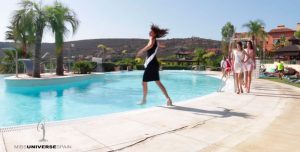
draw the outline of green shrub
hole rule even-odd
[[[166,65],[161,67],[163,68],[161,69],[166,70],[191,70],[191,66],[184,66],[180,65],[170,66]]]
[[[105,72],[108,72],[116,70],[114,68],[117,66],[113,63],[110,62],[106,63],[102,63],[102,66]]]
[[[144,65],[143,64],[140,64],[136,65],[136,70],[144,70]]]
[[[97,64],[98,63],[87,61],[78,61],[77,63],[76,61],[73,67],[74,72],[76,73],[85,74],[89,74],[96,68]]]

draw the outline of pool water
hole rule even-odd
[[[107,73],[97,79],[92,80],[85,83],[76,82],[71,85],[62,86],[34,87],[17,89],[15,88],[6,88],[4,80],[4,75],[0,76],[0,128],[3,127],[28,124],[36,123],[42,120],[51,121],[55,121],[93,116],[126,111],[138,109],[142,109],[155,106],[165,105],[166,100],[163,94],[154,82],[150,82],[148,85],[148,99],[147,104],[142,106],[136,104],[142,97],[142,88],[141,83],[143,72],[140,71],[130,72]],[[216,91],[220,82],[218,79],[195,72],[187,71],[162,71],[160,74],[161,79],[174,103],[209,94]]]

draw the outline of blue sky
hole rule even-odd
[[[237,31],[247,31],[241,26],[250,20],[261,19],[266,23],[266,30],[268,31],[280,24],[284,24],[288,27],[295,29],[296,23],[300,22],[299,8],[300,4],[300,0],[289,0],[287,1],[279,0],[191,0],[104,0],[59,0],[71,8],[77,13],[81,23],[78,32],[73,36],[71,35],[66,38],[67,41],[74,40],[104,38],[147,38],[150,24],[154,23],[170,29],[170,33],[166,38],[183,38],[195,36],[205,38],[220,40],[221,36],[220,31],[223,25],[228,21],[232,22],[236,27]],[[17,9],[19,0],[1,0],[0,11],[0,41],[5,41],[4,36],[6,29],[13,11]],[[50,31],[46,31],[43,42],[53,42],[53,36]],[[43,4],[50,4],[55,0],[44,0]]]

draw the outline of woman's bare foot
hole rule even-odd
[[[169,98],[167,100],[167,106],[173,106],[172,100]]]
[[[141,105],[147,104],[146,103],[146,99],[143,98],[142,101],[141,101],[136,104]]]
[[[241,87],[241,93],[243,93],[243,89]]]

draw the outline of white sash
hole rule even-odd
[[[157,51],[159,47],[158,43],[154,53],[149,57],[146,57],[146,60],[144,64],[144,66],[146,69],[148,65],[153,59],[157,53]]]

